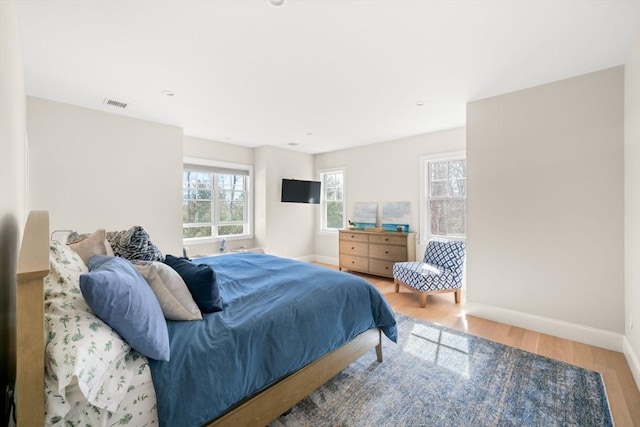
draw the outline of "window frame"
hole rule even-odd
[[[197,223],[201,226],[211,226],[215,235],[203,237],[193,237],[187,238],[183,237],[183,244],[187,245],[191,244],[202,243],[217,242],[222,239],[231,240],[238,240],[251,239],[254,237],[253,232],[253,165],[219,161],[207,159],[191,157],[183,157],[183,164],[182,173],[187,170],[189,165],[203,167],[203,172],[207,169],[212,169],[209,173],[213,173],[212,182],[212,198],[211,200],[212,208],[211,212],[212,216],[211,221],[206,223]],[[219,210],[220,199],[217,175],[223,175],[226,173],[216,173],[213,169],[229,170],[227,172],[240,171],[246,172],[244,205],[244,221],[220,221],[220,208]],[[227,225],[244,225],[244,233],[233,235],[221,235],[217,234],[219,226],[224,226]],[[182,222],[182,229],[187,224],[193,224]],[[181,197],[184,203],[184,195]]]
[[[465,183],[467,179],[466,162],[466,151],[454,151],[421,156],[420,160],[420,220],[421,230],[419,242],[422,245],[426,245],[431,238],[462,241],[466,241],[466,212],[467,198],[465,190],[465,237],[441,235],[431,234],[431,216],[429,207],[431,198],[429,192],[430,184],[429,163],[450,161],[465,160]]]
[[[331,168],[325,168],[318,171],[322,189],[321,193],[319,233],[330,234],[332,235],[337,234],[340,229],[345,229],[347,220],[346,215],[346,167],[333,167]],[[342,202],[343,206],[342,211],[342,226],[339,228],[330,228],[326,227],[328,201],[326,197],[327,187],[325,184],[325,176],[334,173],[338,173],[342,174]]]

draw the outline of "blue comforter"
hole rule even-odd
[[[161,426],[199,426],[221,415],[236,403],[346,343],[363,331],[379,326],[386,336],[395,342],[397,332],[393,313],[379,292],[363,278],[319,266],[262,254],[239,253],[201,259],[197,263],[206,263],[214,268],[224,305],[223,312],[204,314],[204,320],[187,322],[168,321],[171,354],[169,362],[150,360],[151,371],[157,395],[158,414]]]

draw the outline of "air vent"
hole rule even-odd
[[[109,105],[119,108],[126,108],[128,105],[128,103],[118,101],[107,98],[106,97],[103,101],[103,103]]]

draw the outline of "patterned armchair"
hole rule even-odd
[[[395,292],[398,293],[401,284],[408,289],[419,294],[421,307],[426,307],[426,298],[427,294],[447,292],[454,292],[455,303],[460,303],[460,289],[462,285],[463,267],[465,255],[465,243],[458,241],[450,241],[430,240],[427,246],[424,257],[423,262],[403,262],[394,264],[393,271],[395,287]]]

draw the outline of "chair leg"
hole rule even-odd
[[[460,302],[460,295],[461,291],[459,289],[455,291],[454,292],[454,300],[456,304],[459,304]]]
[[[395,293],[399,293],[399,288],[400,286],[396,279],[394,278],[395,289]]]
[[[420,307],[425,309],[426,305],[427,294],[423,292],[419,294]]]

